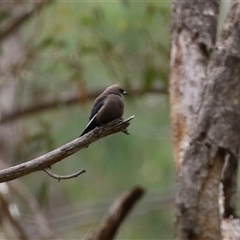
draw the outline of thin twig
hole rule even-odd
[[[23,163],[0,171],[0,182],[6,182],[26,175],[36,171],[42,170],[53,165],[54,164],[69,156],[82,149],[88,147],[92,143],[102,138],[112,134],[126,130],[134,116],[132,116],[125,120],[121,119],[117,119],[111,122],[103,127],[97,127],[90,132],[52,151],[34,159]]]
[[[59,183],[61,181],[59,180],[68,179],[69,179],[77,177],[82,174],[86,172],[86,170],[85,169],[81,169],[81,170],[73,174],[67,175],[58,175],[53,173],[47,168],[46,168],[42,171],[44,171],[51,177],[58,180]]]

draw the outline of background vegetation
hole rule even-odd
[[[142,2],[120,1],[105,2],[99,1],[56,1],[46,7],[23,26],[20,32],[23,47],[27,52],[27,58],[17,69],[19,87],[17,91],[18,99],[17,108],[38,104],[47,100],[60,99],[74,95],[82,95],[78,104],[68,105],[61,104],[56,108],[44,111],[39,111],[22,119],[21,126],[15,134],[21,136],[15,151],[14,165],[31,159],[57,147],[79,136],[87,123],[93,101],[88,99],[87,92],[96,89],[103,89],[112,84],[117,83],[125,87],[129,94],[125,99],[125,117],[136,115],[129,129],[130,136],[119,134],[103,139],[54,166],[52,170],[59,174],[69,174],[84,167],[88,172],[75,179],[58,182],[42,172],[32,174],[21,179],[34,195],[50,221],[51,227],[65,239],[80,238],[99,224],[100,220],[112,202],[124,192],[137,185],[146,188],[147,192],[144,198],[136,207],[119,232],[118,239],[168,239],[173,237],[173,214],[172,207],[175,177],[172,152],[169,116],[169,103],[167,95],[149,92],[150,89],[167,88],[169,64],[169,36],[171,3],[160,1],[153,2],[147,1]],[[31,226],[31,216],[27,208],[15,199],[19,206],[23,221],[26,225]],[[141,94],[131,94],[133,88],[141,89]],[[26,1],[26,7],[31,6]]]

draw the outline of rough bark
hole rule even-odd
[[[183,157],[183,153],[189,142],[189,136],[192,126],[196,119],[200,106],[201,102],[200,100],[202,87],[206,72],[207,64],[215,42],[217,30],[217,19],[219,8],[219,0],[205,1],[182,1],[180,0],[175,2],[173,12],[171,54],[170,92],[171,108],[171,117],[173,132],[175,162],[177,170],[180,168]]]
[[[238,164],[238,159],[232,155],[229,155],[225,164],[225,166],[222,175],[222,187],[224,199],[223,200],[223,208],[222,215],[224,219],[233,218],[238,218],[237,209],[236,202],[237,204],[237,174],[238,168],[239,162]]]
[[[221,239],[220,220],[218,203],[219,191],[219,187],[224,160],[230,155],[236,160],[239,155],[240,131],[240,47],[240,3],[235,1],[232,6],[229,13],[221,36],[216,43],[216,49],[209,62],[207,67],[206,76],[202,90],[203,94],[199,97],[199,111],[195,112],[197,117],[191,126],[189,137],[185,149],[182,153],[181,165],[178,177],[178,184],[176,196],[176,205],[177,209],[176,218],[176,233],[178,239]],[[208,1],[207,5],[213,3],[213,1]],[[206,11],[213,14],[213,11]]]

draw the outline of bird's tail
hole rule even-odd
[[[88,124],[87,125],[84,130],[79,137],[83,136],[84,135],[92,130],[97,126],[98,126],[95,120],[95,119],[97,115],[96,113],[90,120]]]

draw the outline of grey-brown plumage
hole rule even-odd
[[[124,109],[124,97],[127,93],[125,90],[118,85],[113,85],[109,87],[101,94],[95,99],[94,103],[89,120],[89,122],[84,130],[80,136],[81,136],[87,133],[92,130],[96,127],[99,126],[106,124],[114,120],[115,119],[122,117]]]

